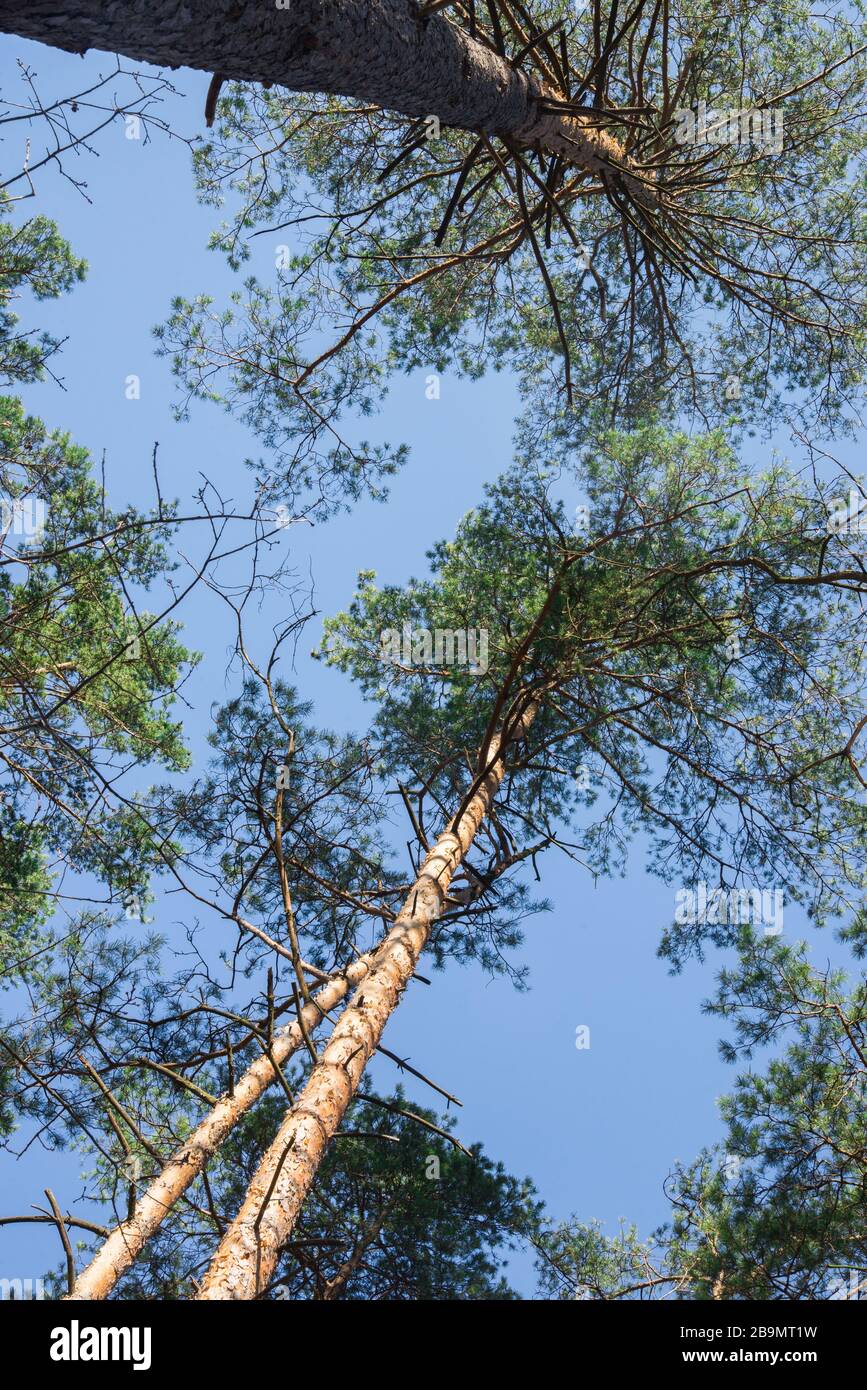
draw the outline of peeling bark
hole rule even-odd
[[[80,54],[96,47],[164,67],[190,67],[237,80],[281,85],[297,91],[347,96],[409,117],[438,116],[443,125],[505,137],[517,145],[561,154],[567,162],[595,174],[604,169],[642,202],[653,201],[647,183],[630,174],[620,142],[591,124],[595,115],[552,114],[539,108],[544,86],[534,75],[517,68],[438,14],[423,19],[417,0],[289,0],[285,9],[269,0],[70,0],[62,5],[53,0],[0,0],[0,29]]]
[[[345,1009],[306,1084],[261,1161],[236,1218],[225,1232],[198,1294],[200,1300],[250,1300],[270,1282],[283,1244],[288,1240],[327,1147],[359,1085],[368,1060],[372,1056],[414,970],[432,928],[442,912],[450,883],[489,811],[505,774],[505,744],[499,735],[491,741],[486,764],[488,772],[453,828],[446,829],[430,850],[403,907],[377,955],[374,966]],[[532,704],[525,712],[511,741],[523,738],[537,711]]]
[[[165,1165],[137,1203],[131,1217],[114,1229],[65,1298],[76,1300],[102,1300],[110,1293],[118,1279],[130,1266],[173,1207],[223,1142],[241,1117],[277,1078],[269,1058],[263,1055],[256,1060],[236,1083],[233,1096],[223,1096]],[[361,957],[323,987],[302,1011],[308,1033],[320,1023],[326,1012],[338,1004],[351,988],[363,982],[375,958],[372,953]],[[297,1020],[275,1032],[272,1043],[272,1053],[279,1067],[305,1042]]]

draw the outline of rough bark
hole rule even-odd
[[[237,1216],[224,1235],[197,1296],[202,1300],[250,1300],[270,1282],[282,1247],[289,1238],[326,1149],[360,1083],[367,1062],[373,1054],[411,976],[433,926],[441,914],[452,877],[465,856],[490,808],[505,774],[505,746],[500,735],[491,741],[486,764],[488,771],[453,828],[445,829],[429,852],[402,909],[376,957],[374,966],[347,1006],[319,1060],[260,1163]],[[529,706],[510,741],[523,737],[535,714],[535,706]]]
[[[520,70],[438,14],[423,19],[417,0],[287,0],[287,8],[278,8],[273,0],[67,0],[0,0],[0,29],[80,54],[94,47],[164,67],[187,67],[220,74],[223,78],[281,85],[295,90],[346,96],[412,117],[437,115],[443,125],[508,137],[518,145],[539,147],[593,173],[627,167],[623,149],[611,135],[592,126],[593,115],[552,114],[539,108],[544,87],[534,75]],[[646,183],[627,175],[622,180],[641,201],[652,200]]]
[[[117,1280],[130,1266],[173,1207],[223,1142],[241,1117],[277,1078],[269,1058],[263,1055],[255,1061],[236,1083],[233,1096],[223,1096],[166,1164],[137,1203],[131,1217],[114,1229],[85,1270],[81,1273],[67,1299],[82,1300],[102,1300],[110,1293]],[[340,1003],[350,989],[364,980],[374,960],[374,953],[361,957],[324,986],[303,1009],[304,1025],[310,1032],[320,1023],[326,1012]],[[302,1033],[297,1021],[276,1031],[272,1041],[272,1053],[279,1067],[304,1044]]]

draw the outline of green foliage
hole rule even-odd
[[[176,409],[177,419],[188,419],[191,400],[208,400],[236,413],[270,453],[270,461],[247,459],[246,466],[255,473],[258,499],[262,506],[283,505],[322,520],[365,496],[381,501],[387,497],[387,481],[406,462],[407,447],[371,443],[335,426],[348,401],[361,417],[370,416],[386,391],[386,369],[373,338],[357,339],[329,376],[301,391],[296,384],[308,335],[316,329],[324,314],[313,280],[305,285],[304,276],[313,269],[307,262],[291,266],[301,283],[275,293],[251,278],[231,298],[231,306],[217,314],[209,297],[174,298],[170,319],[155,330],[159,355],[170,357],[174,374],[184,386],[183,404]],[[215,349],[224,361],[227,344],[233,366],[228,376],[213,370],[212,354]]]
[[[651,1247],[641,1241],[635,1228],[624,1225],[615,1237],[605,1237],[599,1222],[586,1223],[573,1218],[564,1222],[543,1224],[533,1240],[540,1291],[545,1298],[553,1300],[584,1300],[602,1297],[650,1296],[648,1263],[652,1255]]]
[[[643,1242],[632,1228],[613,1240],[578,1220],[544,1226],[535,1242],[542,1284],[550,1296],[605,1298],[650,1298],[794,1300],[856,1298],[867,1280],[867,1246],[863,1216],[867,1194],[867,995],[863,981],[848,990],[843,972],[818,970],[809,963],[806,946],[754,940],[745,932],[736,968],[722,971],[717,995],[707,1010],[734,1023],[734,1039],[720,1045],[728,1060],[751,1059],[757,1049],[770,1045],[774,1051],[764,1067],[739,1074],[733,1091],[719,1102],[726,1129],[725,1143],[703,1151],[692,1165],[676,1166],[665,1187],[672,1206],[672,1220]]]
[[[515,753],[497,813],[514,846],[554,842],[560,825],[579,828],[581,859],[596,873],[622,868],[629,840],[640,829],[651,841],[650,866],[672,881],[785,885],[787,900],[805,901],[818,922],[854,909],[864,886],[865,813],[857,771],[846,753],[864,699],[856,568],[844,542],[826,537],[827,496],[776,463],[761,476],[746,475],[719,434],[693,438],[653,427],[596,441],[582,474],[593,523],[587,536],[575,535],[547,477],[516,469],[487,489],[485,503],[462,520],[454,539],[430,552],[432,578],[379,589],[367,571],[349,611],[327,620],[321,654],[354,677],[377,706],[376,724],[393,774],[428,779],[441,806],[460,805],[468,764],[483,742],[489,719],[520,696],[538,698],[539,711],[524,749]],[[489,631],[490,666],[483,675],[453,663],[448,670],[384,660],[382,636],[405,625],[429,629],[485,628]],[[730,923],[673,924],[662,945],[677,967],[708,938],[722,945],[737,939]],[[575,782],[580,767],[588,774],[582,791]],[[498,692],[511,679],[505,706]]]
[[[326,95],[288,116],[283,95],[228,88],[215,137],[194,156],[202,199],[234,206],[213,241],[240,270],[251,233],[281,228],[275,289],[250,276],[222,310],[206,295],[179,295],[157,337],[189,402],[206,399],[240,415],[271,457],[254,461],[258,506],[282,504],[321,519],[365,496],[382,499],[407,450],[361,440],[348,412],[366,421],[380,409],[395,371],[514,369],[525,398],[519,463],[430,555],[430,577],[380,589],[368,570],[348,611],[326,622],[322,656],[355,679],[377,710],[368,739],[320,731],[293,687],[256,672],[215,715],[211,762],[197,777],[128,794],[129,776],[155,764],[174,774],[190,769],[173,702],[193,662],[171,618],[139,609],[138,598],[171,574],[175,510],[109,512],[85,451],[0,397],[0,488],[9,512],[45,504],[45,527],[22,542],[4,533],[0,579],[0,982],[25,983],[26,1008],[0,1038],[0,1136],[29,1121],[47,1147],[78,1147],[93,1165],[86,1190],[117,1214],[152,1173],[293,1009],[303,975],[341,967],[386,930],[409,885],[386,853],[384,777],[417,809],[417,840],[457,808],[494,727],[530,698],[539,708],[529,736],[508,749],[508,776],[432,934],[431,955],[504,970],[532,911],[525,866],[556,845],[594,874],[622,871],[635,836],[645,837],[648,867],[674,883],[779,884],[821,924],[835,916],[863,953],[867,814],[853,745],[863,705],[862,560],[824,524],[840,480],[810,486],[776,460],[756,476],[737,462],[730,440],[784,420],[843,430],[864,378],[864,58],[852,53],[862,9],[817,17],[802,0],[740,5],[730,14],[703,0],[667,5],[664,39],[649,8],[594,90],[608,125],[661,191],[662,212],[639,230],[615,183],[577,177],[553,214],[540,185],[562,188],[563,169],[453,130],[407,154],[404,120]],[[804,949],[759,941],[740,923],[673,922],[659,948],[676,969],[710,943],[740,951],[708,1009],[735,1025],[722,1053],[733,1063],[771,1046],[765,1070],[746,1070],[720,1106],[728,1137],[671,1177],[672,1221],[645,1241],[627,1225],[612,1239],[594,1221],[546,1222],[533,1190],[482,1154],[458,1149],[428,1110],[408,1116],[403,1093],[355,1099],[265,1297],[367,1300],[513,1299],[505,1257],[522,1240],[536,1247],[543,1293],[552,1298],[795,1298],[835,1296],[841,1275],[866,1276],[865,988],[811,967]],[[240,1201],[286,1106],[277,1088],[241,1122],[119,1288],[120,1298],[184,1298]],[[47,218],[0,223],[0,373],[8,383],[38,381],[60,342],[19,329],[13,300],[56,298],[86,270]],[[94,875],[112,902],[146,895],[155,870],[197,905],[173,968],[161,938],[119,931],[112,912],[82,912],[49,930],[60,875]],[[703,159],[671,142],[674,104],[782,105],[787,143],[776,156],[721,146]],[[486,631],[485,667],[384,662],[383,635],[405,629]],[[547,0],[532,9],[542,28],[568,17],[565,50],[577,78],[592,47],[591,16]],[[576,533],[557,487],[580,483],[592,526]],[[123,1124],[80,1057],[90,1057],[124,1114]],[[463,196],[441,220],[464,169]]]
[[[604,126],[659,192],[662,210],[646,220],[608,185],[524,150],[522,163],[509,143],[448,127],[429,141],[399,116],[333,96],[258,92],[238,83],[223,90],[214,136],[194,155],[201,200],[228,213],[211,240],[238,270],[250,255],[250,238],[275,230],[284,249],[274,292],[252,276],[225,315],[193,300],[180,303],[166,331],[184,394],[213,391],[273,445],[280,430],[299,437],[357,406],[365,416],[381,401],[389,371],[455,370],[474,378],[488,369],[514,369],[527,402],[526,439],[546,435],[548,455],[566,458],[600,422],[630,427],[662,414],[670,425],[684,415],[733,430],[770,430],[782,420],[819,423],[823,432],[846,428],[863,381],[865,326],[862,262],[865,243],[863,5],[816,14],[804,0],[750,0],[723,13],[711,0],[684,0],[635,10],[601,77],[587,57],[595,51],[592,6],[577,15],[568,0],[533,0],[528,18],[546,33],[561,22],[573,93],[605,111]],[[702,103],[713,110],[782,112],[782,150],[727,143],[697,147],[677,141],[678,112]],[[557,37],[525,51],[520,64],[537,78],[560,59]],[[537,243],[521,225],[519,182]],[[443,219],[464,170],[466,175],[447,227]],[[545,185],[557,188],[558,212],[545,197]],[[451,10],[450,24],[466,27],[464,11]],[[731,375],[738,378],[737,396],[725,395]],[[512,52],[522,46],[505,25]]]
[[[843,971],[820,971],[810,964],[806,947],[764,942],[747,945],[736,969],[723,972],[710,1012],[735,1022],[735,1040],[723,1044],[723,1055],[733,1062],[779,1040],[782,1045],[763,1070],[739,1074],[734,1092],[719,1103],[727,1131],[724,1160],[706,1153],[692,1167],[675,1175],[669,1256],[711,1287],[718,1283],[725,1297],[805,1299],[847,1296],[867,1278],[867,1243],[863,1217],[867,1196],[867,995],[864,980],[848,989]]]
[[[4,894],[4,931],[44,917],[45,874],[36,867],[43,854],[78,870],[90,870],[122,896],[139,888],[148,859],[153,863],[151,836],[129,803],[122,811],[112,788],[116,777],[151,761],[179,771],[188,765],[179,723],[170,714],[176,688],[194,660],[177,639],[177,623],[134,609],[135,598],[172,568],[166,545],[172,529],[170,511],[163,520],[131,510],[121,515],[105,508],[100,489],[91,477],[89,455],[61,432],[50,433],[13,398],[0,397],[0,488],[12,515],[26,503],[35,518],[43,507],[45,525],[20,538],[7,532],[0,571],[0,725],[4,734],[4,838],[16,827],[16,854],[22,866]]]
[[[214,754],[201,775],[180,790],[170,785],[151,790],[149,812],[177,845],[170,860],[207,878],[209,899],[225,904],[229,920],[242,916],[285,945],[287,938],[287,909],[282,890],[283,874],[291,905],[291,919],[308,961],[330,971],[352,960],[355,946],[371,935],[378,940],[390,919],[389,906],[406,891],[405,879],[392,868],[383,825],[389,813],[378,784],[376,751],[364,740],[318,729],[310,723],[311,707],[294,688],[276,679],[267,693],[249,676],[238,695],[216,709],[209,741]],[[245,969],[249,974],[272,956],[253,940]],[[278,793],[276,785],[279,768],[287,767],[285,788]],[[280,801],[281,834],[279,854],[276,841],[276,810]]]
[[[508,1300],[518,1297],[507,1281],[508,1256],[537,1226],[541,1209],[530,1182],[520,1182],[486,1156],[478,1143],[466,1152],[419,1122],[448,1127],[434,1112],[409,1105],[401,1092],[356,1100],[322,1165],[294,1237],[264,1295],[273,1299],[376,1301]],[[266,1099],[239,1123],[208,1170],[213,1211],[229,1214],[237,1208],[261,1156],[282,1119],[283,1103],[276,1097]],[[196,1252],[208,1247],[213,1236],[188,1216],[183,1242],[178,1232],[159,1236],[119,1287],[120,1298],[182,1298],[188,1296],[188,1272],[196,1267]],[[208,1205],[206,1193],[197,1194]]]
[[[11,220],[0,220],[0,385],[39,380],[44,376],[47,361],[60,347],[60,340],[46,332],[36,334],[18,329],[19,318],[10,305],[26,290],[37,300],[53,299],[68,291],[85,277],[87,264],[75,255],[52,221],[40,214],[17,225]],[[0,209],[5,215],[10,205],[9,195],[0,191]]]

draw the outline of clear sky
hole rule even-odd
[[[623,1216],[647,1233],[668,1214],[661,1185],[674,1159],[688,1160],[722,1133],[714,1101],[735,1079],[717,1055],[718,1023],[701,1015],[719,958],[672,978],[655,953],[660,932],[672,919],[674,890],[645,873],[641,844],[636,844],[626,878],[596,884],[577,865],[548,857],[542,887],[555,909],[527,923],[523,959],[531,966],[530,990],[519,995],[505,979],[490,980],[476,967],[450,966],[429,988],[411,987],[384,1041],[462,1099],[458,1136],[477,1141],[518,1176],[532,1176],[553,1215],[600,1219],[611,1235]],[[58,303],[26,307],[27,321],[69,336],[57,369],[67,389],[48,381],[24,392],[27,408],[89,448],[98,464],[104,449],[111,501],[151,504],[151,452],[158,439],[165,488],[187,502],[204,472],[240,503],[251,489],[243,458],[261,452],[255,439],[214,405],[197,406],[188,425],[171,420],[174,391],[167,364],[155,357],[151,328],[167,316],[172,294],[226,296],[234,280],[221,257],[205,248],[216,214],[196,204],[188,149],[179,141],[128,141],[119,119],[94,140],[94,154],[66,157],[66,168],[87,181],[86,198],[55,170],[37,177],[37,198],[20,204],[19,215],[49,214],[90,266],[86,281]],[[375,568],[382,582],[401,582],[425,571],[424,551],[480,499],[482,484],[507,466],[518,393],[506,374],[472,384],[443,377],[440,400],[426,399],[423,370],[395,381],[383,419],[368,430],[411,445],[410,461],[393,483],[387,505],[365,503],[320,528],[289,527],[282,537],[299,575],[314,577],[317,608],[327,614],[347,605],[359,568]],[[188,644],[206,654],[185,692],[192,706],[185,719],[192,748],[200,754],[211,703],[223,698],[228,633],[223,609],[205,595],[196,595],[179,611]],[[34,1147],[19,1164],[0,1160],[0,1214],[26,1211],[50,1183],[64,1209],[80,1192],[81,1158],[46,1154]],[[294,678],[320,726],[363,730],[368,717],[349,679],[308,659],[320,630],[314,620],[300,645]],[[15,99],[19,55],[35,69],[44,99],[69,95],[112,61],[103,54],[80,58],[0,38],[4,94]],[[0,1277],[36,1277],[58,1259],[56,1234],[48,1228],[0,1227]],[[165,103],[162,118],[189,135],[202,131],[207,75],[181,72],[173,78],[185,97]],[[5,176],[21,165],[27,133],[33,141],[32,161],[42,153],[45,132],[18,126],[3,146]],[[265,280],[273,273],[276,236],[256,241],[252,269]],[[171,935],[182,918],[179,899],[160,899],[155,926]],[[276,603],[257,619],[260,652],[283,615]],[[377,1085],[390,1088],[399,1079],[389,1063],[375,1067]],[[141,400],[125,399],[124,379],[133,372],[141,377]],[[533,1290],[529,1261],[519,1260],[514,1271],[522,1290]],[[431,1094],[408,1077],[407,1092],[420,1103],[432,1104]],[[798,936],[804,919],[787,907],[786,934]],[[576,1027],[591,1028],[590,1050],[575,1049]],[[834,945],[826,936],[815,953],[820,962]]]

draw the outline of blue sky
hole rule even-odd
[[[555,909],[527,923],[523,959],[530,965],[530,991],[519,995],[505,979],[489,980],[477,967],[451,967],[428,988],[412,986],[384,1041],[462,1099],[458,1136],[479,1141],[514,1174],[532,1176],[553,1215],[600,1219],[610,1235],[623,1216],[647,1232],[668,1215],[661,1185],[674,1159],[688,1160],[721,1133],[715,1102],[735,1077],[717,1056],[718,1023],[700,1014],[718,959],[672,978],[655,954],[659,933],[671,920],[674,890],[646,874],[638,843],[625,878],[595,884],[577,865],[548,858],[542,887]],[[85,282],[59,303],[37,306],[29,321],[69,336],[57,369],[67,390],[48,381],[25,391],[27,407],[105,460],[111,501],[150,503],[152,445],[158,439],[165,489],[188,501],[204,472],[240,503],[250,492],[243,457],[261,452],[249,434],[214,405],[195,406],[190,424],[174,423],[169,365],[155,357],[151,328],[167,316],[173,293],[226,295],[235,280],[218,254],[205,250],[215,214],[196,205],[189,152],[181,142],[127,140],[119,119],[97,138],[93,153],[65,161],[87,184],[87,200],[56,171],[42,173],[20,215],[44,212],[91,265]],[[483,483],[507,466],[518,393],[506,374],[470,384],[444,377],[439,400],[426,399],[424,369],[393,383],[381,432],[412,447],[386,505],[366,503],[320,527],[289,527],[281,540],[300,576],[313,575],[317,608],[327,614],[347,605],[359,568],[374,568],[384,583],[425,572],[424,551],[479,500]],[[188,644],[205,654],[186,691],[188,740],[200,753],[212,701],[223,699],[228,633],[224,610],[205,594],[195,594],[179,612]],[[362,730],[368,715],[347,678],[308,659],[320,630],[314,621],[300,644],[293,678],[321,727]],[[3,1157],[0,1214],[26,1211],[49,1182],[65,1209],[79,1194],[81,1158],[46,1155],[34,1147],[18,1165]],[[104,54],[80,59],[6,38],[0,41],[5,93],[15,95],[19,54],[36,70],[44,97],[63,97],[112,64]],[[34,1277],[58,1259],[56,1236],[48,1228],[0,1228],[0,1277]],[[161,115],[190,135],[202,130],[207,75],[182,72],[173,77],[184,96],[164,105]],[[256,241],[252,268],[267,281],[280,235]],[[156,926],[171,935],[181,918],[177,898],[156,902]],[[23,160],[25,131],[15,127],[4,148],[6,174]],[[276,603],[255,620],[261,653],[283,613]],[[375,1064],[377,1085],[390,1088],[399,1079],[388,1063]],[[141,378],[141,400],[125,399],[124,380],[133,372]],[[533,1290],[529,1260],[514,1265],[520,1287]],[[430,1105],[430,1092],[407,1078],[408,1095]],[[786,916],[786,936],[799,934],[802,921],[794,908]],[[575,1047],[577,1026],[591,1028],[590,1050]],[[826,936],[815,953],[819,962],[834,945]],[[45,141],[39,129],[32,132],[34,158]]]

